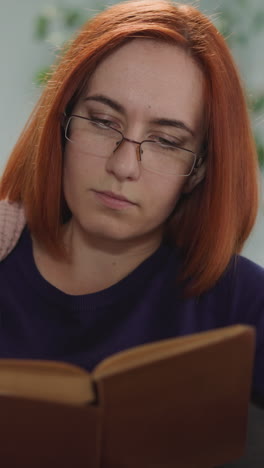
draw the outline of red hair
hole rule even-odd
[[[103,57],[132,37],[148,37],[182,46],[200,65],[204,73],[206,118],[204,147],[206,154],[207,166],[205,178],[190,195],[183,197],[168,227],[167,234],[184,251],[183,279],[189,280],[189,294],[199,294],[213,286],[229,264],[231,257],[240,251],[253,226],[256,216],[258,196],[257,171],[257,158],[242,88],[234,62],[225,41],[208,18],[191,6],[174,4],[167,1],[153,1],[143,0],[114,5],[87,22],[63,55],[12,152],[3,175],[0,188],[0,197],[23,203],[29,227],[32,233],[54,255],[63,254],[60,230],[64,215],[65,203],[62,186],[63,148],[61,116],[65,109],[74,104],[87,83],[89,77]]]

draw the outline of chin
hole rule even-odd
[[[115,242],[124,243],[124,244],[131,243],[134,245],[151,241],[161,236],[161,225],[152,227],[149,222],[144,221],[141,225],[136,225],[135,221],[126,222],[124,219],[113,219],[96,214],[96,216],[92,216],[90,212],[88,219],[83,219],[79,221],[82,230],[92,242],[97,244],[101,242],[111,245]]]
[[[113,223],[109,222],[99,223],[92,223],[91,221],[85,225],[82,225],[83,230],[84,230],[88,237],[99,239],[107,241],[124,241],[132,239],[137,236],[137,233],[131,232],[131,228],[128,226],[122,226],[122,223]]]

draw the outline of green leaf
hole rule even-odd
[[[246,45],[249,41],[249,39],[248,35],[242,32],[236,35],[235,36],[235,40],[238,44],[242,45]]]
[[[263,142],[258,134],[255,134],[255,141],[258,157],[260,167],[264,168],[264,142]]]
[[[66,12],[65,13],[64,19],[65,23],[65,26],[70,27],[78,26],[81,22],[81,16],[80,12],[76,9],[72,9]]]
[[[36,38],[42,40],[46,38],[48,34],[49,30],[50,21],[48,17],[44,15],[40,15],[36,20],[35,33]]]
[[[264,145],[258,144],[257,146],[257,150],[259,163],[261,167],[264,167]]]
[[[230,46],[234,41],[235,43],[234,26],[234,19],[230,11],[226,9],[223,9],[219,15],[218,18],[218,22],[217,27],[222,35],[229,44]]]
[[[241,7],[245,7],[248,6],[248,0],[237,0],[237,2]]]
[[[35,82],[37,86],[44,86],[47,82],[49,78],[51,71],[51,67],[47,66],[42,68],[36,73],[34,81]]]
[[[264,30],[264,11],[258,11],[253,20],[251,27],[251,29],[253,33],[259,32],[263,30]]]
[[[254,98],[252,101],[252,111],[257,113],[263,111],[264,109],[264,94]]]

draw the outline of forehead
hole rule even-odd
[[[86,94],[100,93],[117,100],[129,111],[143,115],[150,110],[154,113],[161,113],[165,116],[175,118],[178,112],[184,113],[183,117],[193,123],[198,120],[201,114],[203,105],[203,75],[201,70],[192,58],[179,46],[165,43],[155,40],[142,38],[132,40],[113,52],[100,63],[90,78]]]

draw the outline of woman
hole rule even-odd
[[[253,226],[257,208],[257,160],[243,93],[236,69],[226,44],[211,22],[193,7],[160,1],[143,1],[119,4],[108,9],[86,24],[63,55],[9,159],[1,181],[1,325],[0,353],[2,357],[14,357],[63,360],[91,369],[107,355],[138,344],[238,323],[253,324],[257,329],[257,348],[253,386],[256,395],[264,397],[264,378],[263,339],[264,317],[263,269],[238,255]]]

